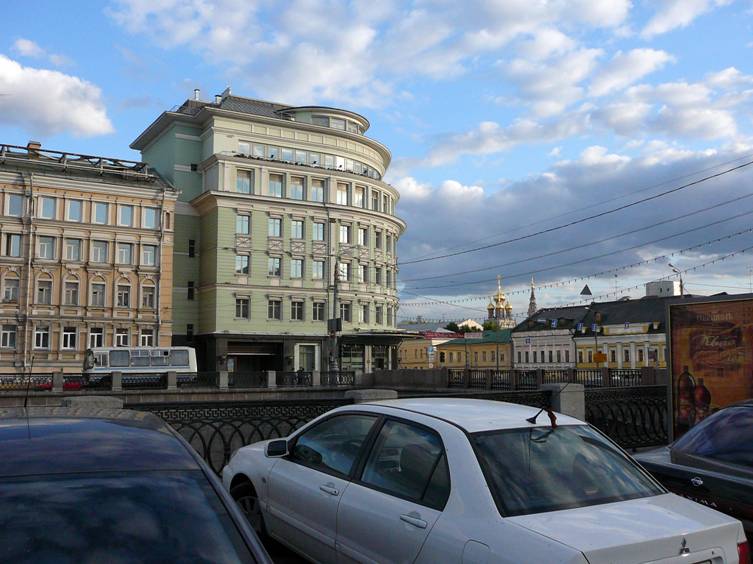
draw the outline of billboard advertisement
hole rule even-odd
[[[678,437],[718,409],[736,402],[753,397],[753,299],[702,301],[669,305],[674,436]]]

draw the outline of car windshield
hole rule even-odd
[[[637,465],[590,426],[573,426],[522,428],[472,434],[472,441],[488,484],[501,514],[505,516],[521,515],[582,507],[661,494],[665,492],[640,470]]]
[[[230,563],[255,561],[218,496],[201,471],[165,472],[105,473],[29,477],[2,480],[0,487],[0,561],[19,563],[94,563],[107,562],[111,564],[182,562]]]

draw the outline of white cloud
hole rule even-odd
[[[34,41],[24,38],[19,38],[13,44],[12,49],[20,56],[28,58],[42,59],[46,59],[55,66],[63,66],[71,64],[71,60],[67,57],[63,55],[54,53],[50,53],[41,47]]]
[[[724,89],[732,88],[745,85],[753,84],[753,76],[744,74],[734,67],[729,67],[720,71],[707,75],[706,82],[712,86]]]
[[[674,59],[670,54],[662,50],[648,49],[634,49],[627,52],[618,51],[610,61],[597,72],[591,83],[589,93],[593,96],[603,96],[626,87],[647,75],[659,69]]]
[[[0,122],[20,126],[27,129],[34,134],[51,134],[65,132],[80,136],[100,135],[112,132],[113,128],[101,98],[101,90],[92,83],[58,71],[26,67],[0,54],[0,118]]]
[[[732,0],[662,0],[662,2],[654,2],[661,7],[649,21],[641,32],[642,36],[648,38],[679,28],[688,26],[691,23],[699,16],[717,7],[729,4]]]
[[[588,147],[582,151],[578,162],[583,165],[590,167],[604,165],[619,165],[624,164],[630,161],[630,157],[613,153],[609,153],[606,147],[596,145]]]

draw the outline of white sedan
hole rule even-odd
[[[238,450],[223,471],[223,481],[258,532],[274,538],[315,562],[536,563],[601,563],[722,564],[747,559],[748,547],[739,521],[668,492],[613,443],[588,424],[559,414],[554,427],[546,413],[530,423],[538,410],[525,406],[484,400],[439,398],[394,400],[340,407],[314,420],[285,439],[260,442]]]

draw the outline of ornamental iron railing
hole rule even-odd
[[[215,472],[219,473],[237,448],[264,440],[285,437],[309,421],[337,407],[350,404],[351,400],[321,400],[233,402],[134,404],[125,407],[154,413],[162,418],[184,437]]]
[[[668,421],[667,388],[662,385],[614,388],[585,389],[585,400],[586,420],[603,432],[624,448],[636,448],[663,445],[668,443]]]

